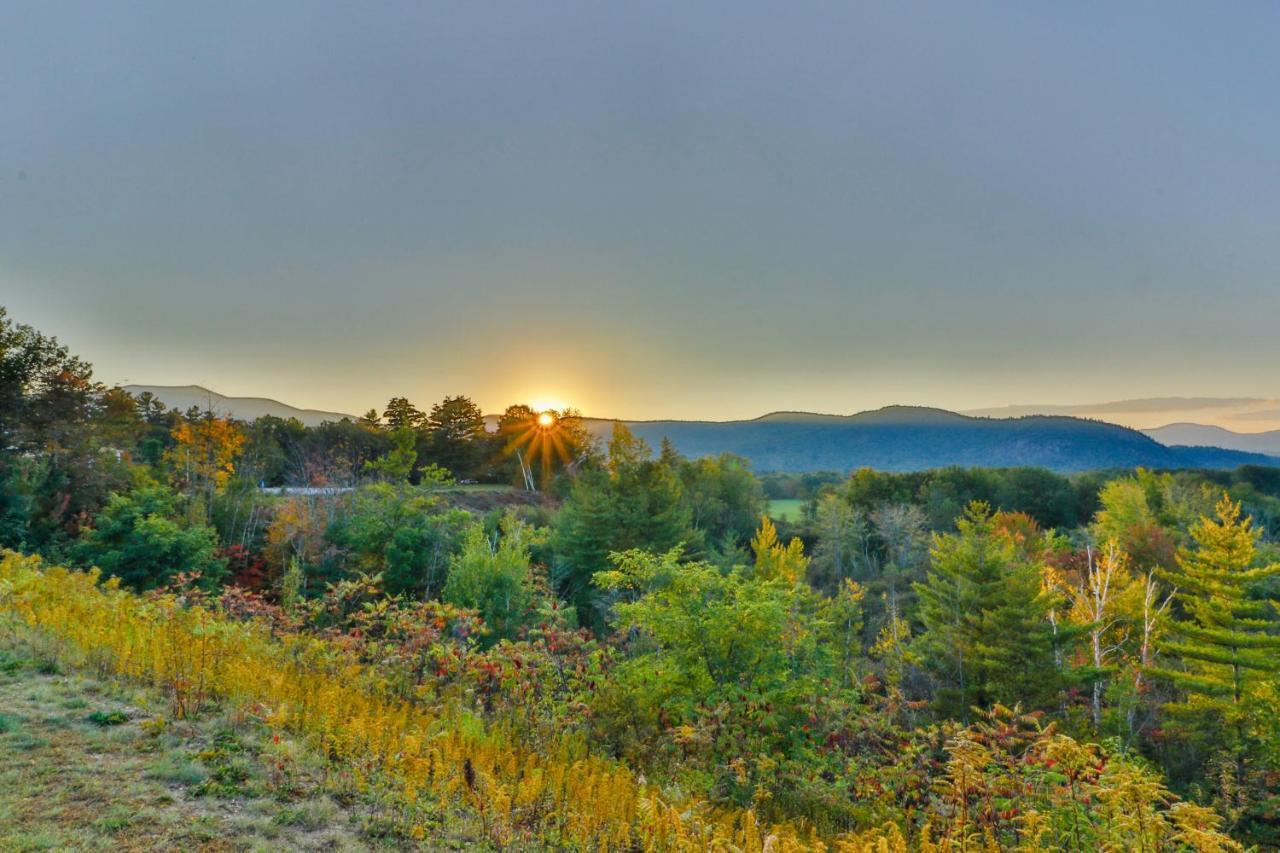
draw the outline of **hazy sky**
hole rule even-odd
[[[1171,395],[1280,396],[1280,6],[1264,3],[754,3],[469,2],[68,4],[41,0],[0,5],[0,303],[93,360],[103,381],[205,385],[227,394],[272,396],[297,405],[359,412],[402,393],[424,406],[446,394],[468,393],[490,411],[517,400],[566,400],[595,415],[736,418],[781,408],[849,412],[899,401],[957,407]]]

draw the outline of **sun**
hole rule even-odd
[[[567,410],[558,411],[548,408],[540,410],[522,406],[514,412],[515,417],[505,422],[501,429],[507,437],[505,452],[518,458],[526,489],[536,491],[537,487],[533,472],[536,465],[542,470],[540,479],[543,484],[549,482],[555,464],[570,466],[579,448],[581,430],[577,427],[575,414]]]

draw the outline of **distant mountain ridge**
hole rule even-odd
[[[1215,408],[1231,408],[1269,402],[1263,398],[1155,397],[1097,403],[1060,405],[1052,404],[1014,405],[977,409],[964,410],[964,414],[985,417],[1018,417],[1037,414],[1075,416],[1137,411],[1160,412],[1175,410],[1191,410]]]
[[[198,385],[176,386],[142,385],[124,385],[123,389],[136,396],[148,391],[168,407],[184,411],[194,406],[202,410],[211,410],[222,416],[248,421],[267,415],[288,419],[295,418],[309,426],[317,426],[324,422],[336,422],[346,418],[354,420],[356,416],[335,412],[299,408],[268,398],[226,396]]]
[[[1199,437],[1201,433],[1161,431],[1176,426],[1210,431],[1216,428],[1182,424],[1149,431],[1155,436],[1115,424],[1066,416],[976,417],[943,409],[913,406],[890,406],[849,415],[783,411],[769,413],[754,419],[722,422],[666,420],[636,421],[584,418],[588,431],[606,440],[614,423],[622,422],[656,449],[665,436],[685,456],[696,457],[731,452],[748,459],[757,471],[851,470],[865,466],[888,471],[909,471],[952,466],[979,467],[1039,466],[1062,472],[1143,466],[1153,468],[1228,468],[1246,464],[1280,465],[1280,446],[1225,448],[1218,443],[1238,435],[1222,429],[1216,440],[1172,440]],[[267,398],[225,396],[198,385],[182,386],[124,385],[134,395],[149,391],[168,406],[184,410],[193,406],[244,421],[265,415],[297,419],[309,425],[355,417],[342,413],[298,408]],[[486,417],[493,429],[497,416]],[[1187,444],[1220,446],[1167,446]]]
[[[1062,416],[1032,416],[1002,419],[973,417],[941,409],[904,406],[893,406],[852,415],[817,415],[810,413],[777,412],[749,421],[625,421],[632,431],[655,448],[666,437],[680,453],[692,457],[730,452],[747,458],[757,471],[851,470],[865,466],[888,471],[912,471],[951,466],[982,467],[1038,466],[1061,472],[1144,466],[1152,468],[1230,468],[1245,464],[1278,465],[1280,457],[1211,447],[1169,447],[1138,431],[1109,423]],[[605,438],[614,421],[587,418],[589,430]]]
[[[964,410],[963,415],[1004,418],[1031,415],[1061,415],[1092,418],[1144,430],[1153,429],[1172,424],[1192,423],[1217,426],[1243,433],[1280,429],[1280,398],[1256,397],[1154,397],[1096,403],[1063,405],[1050,404],[1009,406]]]
[[[1205,446],[1280,456],[1280,430],[1255,433],[1240,433],[1219,426],[1193,423],[1173,423],[1158,428],[1143,430],[1145,434],[1166,445]]]

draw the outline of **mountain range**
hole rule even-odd
[[[1139,431],[1115,424],[1063,416],[1031,416],[1012,418],[980,418],[933,408],[893,406],[848,416],[781,412],[746,421],[720,422],[654,421],[627,422],[631,430],[655,447],[665,436],[681,454],[693,457],[729,451],[749,459],[756,471],[850,470],[865,466],[888,471],[909,471],[951,466],[1039,466],[1064,473],[1105,468],[1232,468],[1244,464],[1279,465],[1280,457],[1213,447],[1168,446]],[[589,428],[601,436],[611,427],[609,421],[590,421]]]
[[[1040,404],[964,410],[963,414],[981,417],[1005,418],[1032,415],[1061,415],[1092,418],[1144,430],[1185,423],[1212,425],[1247,434],[1259,431],[1280,429],[1280,399],[1257,397],[1156,397],[1074,405]]]
[[[135,396],[148,392],[169,407],[185,411],[193,406],[203,411],[208,410],[222,416],[248,421],[267,415],[288,419],[295,418],[308,426],[316,426],[327,421],[337,422],[345,418],[354,420],[355,416],[341,413],[299,408],[268,398],[226,396],[198,385],[176,386],[144,385],[126,385],[122,388]]]
[[[1101,420],[1053,414],[1036,414],[1008,417],[979,416],[926,407],[893,406],[851,415],[831,415],[802,412],[777,412],[747,421],[621,421],[655,449],[665,437],[684,455],[692,457],[730,452],[747,458],[757,471],[850,470],[865,466],[890,471],[909,471],[957,465],[989,467],[1040,466],[1064,473],[1103,468],[1230,468],[1245,464],[1280,465],[1280,432],[1245,434],[1210,425],[1178,423],[1143,431]],[[136,395],[149,392],[169,406],[184,410],[193,406],[246,421],[265,415],[298,419],[311,426],[355,416],[342,413],[298,408],[267,398],[225,396],[200,386],[162,386],[128,385],[124,389]],[[1176,398],[1150,401],[1128,401],[1100,406],[1128,407],[1144,403],[1154,410],[1179,402],[1201,407],[1215,403],[1211,400]],[[588,431],[606,440],[616,420],[585,418]],[[1233,408],[1269,402],[1258,397],[1228,401]]]
[[[1146,434],[1161,443],[1170,445],[1208,446],[1280,456],[1280,429],[1256,433],[1239,433],[1219,426],[1193,423],[1174,423],[1153,429],[1142,430]]]

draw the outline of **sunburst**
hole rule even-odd
[[[532,474],[532,467],[536,465],[541,469],[541,480],[544,485],[550,477],[552,467],[555,463],[568,464],[572,458],[572,447],[568,427],[573,416],[567,410],[559,411],[548,409],[536,413],[530,412],[530,416],[521,422],[510,426],[511,434],[506,446],[506,452],[515,454],[519,458],[527,487],[532,491],[536,489]]]

